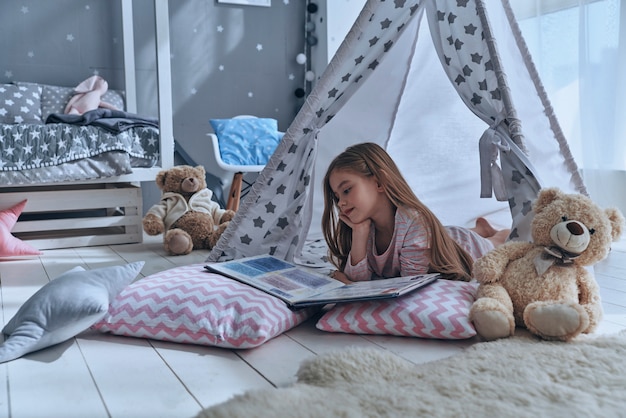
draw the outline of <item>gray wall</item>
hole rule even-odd
[[[174,136],[187,152],[209,171],[225,179],[228,174],[216,168],[206,134],[212,131],[208,119],[231,117],[240,114],[249,114],[277,119],[281,130],[286,130],[303,101],[294,95],[295,90],[304,85],[304,66],[297,63],[295,57],[304,50],[305,0],[272,0],[272,7],[264,7],[218,4],[215,0],[172,0],[169,2]],[[73,87],[96,72],[107,80],[111,89],[124,90],[121,8],[120,2],[112,0],[0,0],[0,83],[28,81]],[[133,4],[138,92],[138,113],[156,116],[156,84],[153,27],[153,2],[149,0],[135,0]],[[159,193],[153,183],[144,184],[146,191],[144,205],[146,209],[158,200]]]

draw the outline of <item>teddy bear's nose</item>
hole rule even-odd
[[[573,235],[580,235],[584,234],[584,231],[581,225],[577,222],[569,222],[567,225],[567,230]]]

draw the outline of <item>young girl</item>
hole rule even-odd
[[[466,281],[470,280],[474,260],[505,241],[509,230],[497,231],[483,218],[479,218],[474,229],[455,227],[444,227],[437,218],[415,195],[392,159],[384,149],[375,143],[362,143],[350,147],[332,161],[324,178],[324,211],[322,225],[324,236],[329,248],[331,260],[338,270],[332,277],[345,282],[368,280],[434,272],[441,273],[445,278]]]

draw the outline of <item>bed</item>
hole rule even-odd
[[[159,170],[173,166],[173,146],[169,39],[168,6],[166,0],[155,0],[155,23],[158,102],[158,117],[152,118],[136,113],[134,50],[132,0],[122,0],[122,7],[125,86],[125,91],[108,90],[102,100],[114,106],[119,112],[101,108],[93,112],[98,113],[97,117],[69,123],[62,118],[65,105],[74,92],[72,87],[21,81],[0,85],[0,99],[6,99],[0,107],[0,210],[6,209],[26,199],[27,203],[12,233],[40,250],[56,248],[141,242],[143,208],[141,182],[153,181]],[[120,115],[135,117],[131,125],[113,125],[105,123]]]

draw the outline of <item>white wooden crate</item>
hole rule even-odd
[[[8,208],[26,199],[27,203],[12,233],[40,250],[58,248],[78,247],[142,242],[142,195],[140,186],[129,183],[113,183],[107,184],[58,185],[52,186],[38,186],[23,188],[0,188],[0,209]]]

